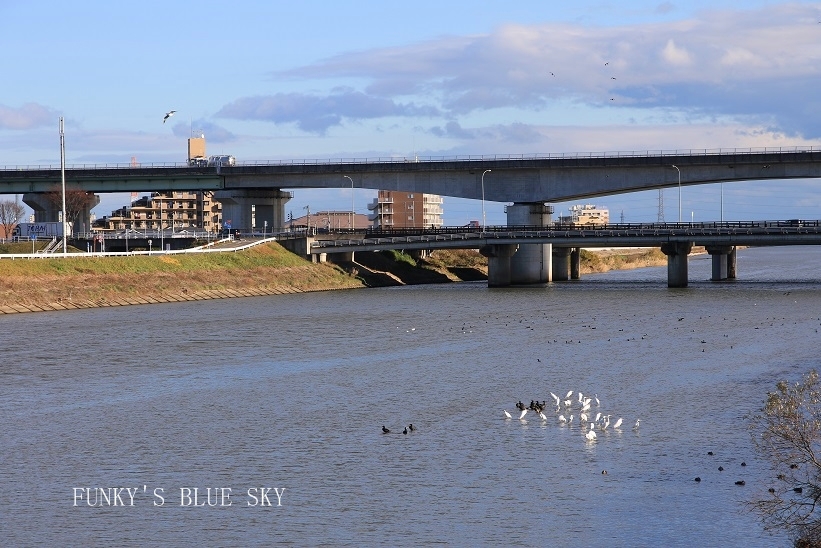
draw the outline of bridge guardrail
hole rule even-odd
[[[808,146],[784,147],[712,148],[699,149],[651,150],[584,152],[562,152],[518,154],[463,155],[399,157],[359,157],[330,159],[292,159],[257,161],[238,161],[236,166],[321,165],[381,164],[460,162],[475,162],[517,160],[586,159],[615,158],[650,157],[741,155],[750,154],[788,154],[821,152],[821,147]],[[95,169],[173,168],[191,168],[187,162],[140,162],[128,163],[74,164],[66,165],[66,170]],[[60,169],[60,165],[44,164],[22,165],[0,166],[0,171],[45,170]],[[217,166],[209,168],[195,168],[210,173],[219,173]]]

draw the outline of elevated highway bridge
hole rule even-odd
[[[821,177],[821,147],[788,147],[752,149],[714,149],[531,155],[495,155],[413,158],[371,158],[330,161],[307,160],[237,164],[233,166],[194,167],[186,165],[112,165],[72,166],[65,170],[66,187],[96,193],[189,190],[211,190],[222,205],[223,217],[232,219],[234,228],[251,231],[253,217],[258,227],[265,223],[276,231],[285,224],[285,204],[292,196],[291,190],[303,188],[349,188],[393,190],[507,203],[507,225],[545,227],[553,223],[550,203],[672,187],[738,181],[771,180],[776,186],[779,181]],[[0,169],[0,194],[24,193],[24,201],[34,209],[37,222],[57,222],[59,212],[42,195],[59,187],[62,176],[61,169],[49,166],[14,166]],[[511,284],[542,283],[551,279],[552,244],[537,240],[519,244],[516,253],[495,262],[509,265]],[[492,248],[502,254],[510,252],[503,244]]]

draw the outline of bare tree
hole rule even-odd
[[[25,207],[17,201],[7,200],[0,200],[0,225],[3,229],[5,238],[8,238],[11,234],[15,226],[18,224],[25,214]]]
[[[81,214],[90,206],[96,205],[94,192],[88,192],[78,189],[67,189],[65,195],[65,202],[66,206],[65,221],[72,223],[72,227],[77,226],[77,222]],[[51,203],[53,208],[60,210],[62,209],[62,190],[59,188],[46,193],[47,200]]]
[[[783,381],[778,383],[774,392],[769,392],[764,407],[752,417],[751,426],[752,437],[756,450],[770,462],[775,476],[767,494],[750,503],[761,519],[766,529],[787,529],[794,537],[796,547],[821,547],[821,465],[821,384],[817,370],[808,373],[801,382],[793,384]]]

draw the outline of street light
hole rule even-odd
[[[351,199],[352,204],[351,217],[350,228],[353,229],[354,215],[354,182],[353,180],[350,176],[344,175],[343,176],[351,181],[351,192],[352,190]]]
[[[66,210],[66,196],[65,173],[65,151],[64,128],[64,121],[63,117],[60,117],[59,122],[60,143],[61,151],[61,173],[62,207],[62,216],[61,220],[62,224],[63,253],[67,255],[67,239],[68,235],[66,219],[67,219]]]
[[[482,228],[484,232],[486,225],[485,205],[484,182],[484,177],[486,173],[491,172],[491,169],[487,169],[482,173],[481,180],[482,202]]]
[[[681,208],[681,174],[680,170],[676,165],[672,165],[672,167],[676,169],[678,173],[678,186],[679,196],[678,200],[679,204],[679,209],[678,222],[680,223],[682,222],[681,215],[682,217]]]

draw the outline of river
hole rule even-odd
[[[771,474],[752,449],[746,420],[780,379],[797,380],[817,362],[821,308],[821,250],[813,248],[739,250],[737,282],[712,283],[708,256],[691,257],[688,289],[667,289],[665,267],[605,273],[539,288],[488,289],[483,282],[357,290],[0,316],[3,339],[0,397],[0,523],[5,545],[202,545],[391,546],[450,545],[481,546],[583,544],[602,546],[789,546],[787,535],[766,533],[743,504],[770,486]],[[589,442],[579,424],[578,393],[601,400],[589,412],[611,415],[611,426]],[[560,423],[550,392],[563,396],[572,390],[571,424]],[[515,403],[547,400],[546,422],[531,412],[520,422]]]

